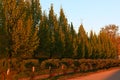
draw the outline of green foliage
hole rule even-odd
[[[56,76],[60,74],[57,73],[62,73],[59,75],[73,73],[79,72],[82,73],[91,71],[95,71],[103,69],[108,69],[114,67],[119,67],[120,65],[120,60],[110,59],[94,59],[96,60],[90,59],[72,59],[66,58],[61,60],[59,59],[50,59],[42,61],[42,63],[38,63],[40,62],[36,59],[32,59],[24,60],[21,62],[16,59],[12,59],[11,66],[12,67],[11,70],[13,71],[17,71],[17,75],[16,76],[24,74],[25,75],[26,75],[30,76],[32,69],[33,65],[35,67],[35,71],[37,75],[37,71],[40,74],[49,73],[49,69],[52,72],[51,75],[55,74]],[[7,64],[6,59],[1,59],[0,62],[0,67],[1,67],[0,71],[3,72],[1,71],[5,71],[7,70],[8,62]]]
[[[38,67],[39,65],[39,61],[35,59],[27,59],[29,60],[24,60],[20,62],[18,60],[17,63],[18,66],[12,66],[16,68],[18,72],[31,71],[32,71],[32,67],[35,66],[33,67]],[[14,64],[14,63],[13,62],[13,64]]]
[[[113,60],[111,59],[116,59],[118,53],[117,52],[117,36],[118,26],[114,25],[109,25],[102,29],[98,35],[92,31],[91,31],[89,36],[84,29],[84,28],[83,24],[80,25],[78,33],[74,30],[74,26],[73,23],[69,24],[66,16],[63,9],[61,7],[59,16],[55,15],[53,3],[51,6],[49,12],[49,14],[46,14],[44,10],[43,14],[41,8],[39,1],[40,0],[34,0],[30,3],[28,3],[23,0],[19,0],[19,3],[15,0],[0,0],[0,58],[6,58],[0,60],[0,71],[5,71],[10,67],[14,72],[14,70],[18,72],[22,75],[24,75],[24,71],[25,72],[29,74],[32,69],[33,65],[38,70],[44,70],[49,73],[49,69],[54,70],[59,70],[64,74],[72,72],[82,72],[95,71],[101,69],[108,69],[108,68],[120,66],[120,61],[118,60]],[[38,60],[34,60],[33,58],[35,58],[44,59],[39,62]],[[24,60],[27,59],[29,60]]]
[[[26,60],[23,60],[23,62],[24,62],[26,67],[30,67],[37,66],[39,63],[39,61],[35,59],[30,59]]]
[[[115,59],[117,56],[117,43],[116,35],[118,30],[118,26],[114,25],[109,25],[102,29],[98,35],[92,31],[91,31],[89,36],[84,29],[84,27],[82,23],[79,28],[78,33],[74,30],[74,26],[73,23],[69,24],[66,16],[62,7],[60,10],[59,16],[56,15],[54,11],[54,7],[52,3],[48,14],[47,15],[45,11],[43,12],[42,12],[39,0],[33,0],[29,3],[24,1],[25,0],[21,0],[18,2],[15,0],[2,0],[0,4],[0,53],[0,57],[4,57],[8,56],[9,58],[18,56],[22,58],[53,58],[51,59],[58,58],[60,59],[65,58],[87,59]]]
[[[10,58],[14,57],[12,56],[17,56],[25,58],[28,57],[26,58],[31,58],[33,55],[34,49],[35,51],[38,45],[39,45],[39,41],[37,33],[38,31],[34,28],[32,26],[33,22],[32,21],[31,13],[29,16],[27,15],[26,6],[25,2],[22,0],[19,1],[19,3],[16,2],[16,0],[4,0],[3,3],[3,12],[5,16],[5,20],[4,21],[5,25],[1,27],[4,27],[6,34],[7,38],[6,39],[8,43],[8,44],[5,49],[7,49],[6,53],[9,53],[6,55]]]
[[[8,42],[6,38],[7,38],[5,28],[5,20],[4,7],[1,5],[3,4],[3,0],[0,0],[0,57],[3,58],[1,57],[6,57],[6,47],[8,46]]]
[[[6,61],[6,59],[0,59],[0,68],[1,66],[0,70],[1,72],[7,70],[8,64]]]
[[[49,69],[49,67],[53,68],[51,69],[58,68],[60,64],[58,63],[60,62],[59,59],[50,59],[43,61],[40,66],[42,69]]]
[[[69,66],[73,63],[73,59],[67,58],[63,58],[61,61],[61,63],[67,66],[67,67],[71,67]]]
[[[39,23],[40,22],[42,17],[42,13],[41,6],[39,0],[31,0],[31,9],[30,7],[31,10],[30,11],[32,15],[33,23],[33,27],[38,27]],[[29,11],[28,14],[30,14]]]
[[[53,72],[56,68],[57,70],[61,69],[60,73],[61,71],[64,75],[65,74],[73,72],[84,72],[95,71],[103,69],[107,69],[112,67],[116,67],[120,66],[120,61],[119,60],[109,59],[99,59],[95,60],[91,59],[70,59],[66,58],[68,59],[61,59],[63,60],[57,59],[49,59],[42,62],[41,65],[42,70],[46,69],[50,69],[48,68],[51,67]],[[56,73],[59,72],[58,70]]]

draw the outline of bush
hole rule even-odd
[[[73,59],[65,58],[61,60],[60,63],[63,64],[68,67],[71,67],[72,63],[73,65],[74,60]]]
[[[75,60],[71,66],[71,68],[75,71],[73,72],[78,72],[80,64],[78,61],[79,60]]]
[[[29,59],[27,60],[23,60],[21,63],[21,67],[22,71],[27,70],[32,70],[32,68],[33,66],[38,67],[39,65],[39,61],[36,59]]]
[[[50,65],[52,69],[54,69],[59,68],[60,64],[60,63],[59,59],[47,59],[49,60],[42,61],[41,66],[40,64],[41,69],[49,69]]]
[[[120,60],[110,59],[94,59],[96,60],[90,59],[74,59],[66,58],[59,60],[61,59],[50,59],[42,61],[40,65],[39,60],[35,59],[31,59],[25,60],[20,61],[15,58],[13,58],[10,63],[12,70],[16,70],[21,73],[23,72],[24,73],[29,75],[32,70],[33,65],[34,66],[36,67],[35,70],[37,69],[39,71],[45,73],[47,71],[48,74],[51,70],[51,72],[61,74],[61,73],[64,74],[76,72],[83,72],[94,71],[102,69],[107,69],[112,67],[116,67],[120,66]],[[8,61],[5,59],[1,59],[0,62],[0,71],[6,71],[8,67]]]
[[[7,70],[8,64],[7,60],[5,59],[0,59],[0,71],[4,71]]]

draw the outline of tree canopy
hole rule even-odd
[[[80,24],[79,28],[78,33],[75,31],[73,23],[69,23],[67,18],[62,7],[60,10],[59,16],[54,12],[54,8],[53,4],[51,4],[48,15],[44,10],[43,12],[39,1],[40,0],[33,0],[30,2],[26,2],[23,0],[15,1],[17,0],[2,0],[0,3],[0,56],[8,54],[7,55],[7,57],[12,58],[12,57],[31,58],[71,58],[84,59],[108,59],[112,58],[112,59],[117,57],[117,37],[120,35],[117,35],[118,28],[115,24],[111,24],[104,27],[101,30],[98,34],[92,31],[91,31],[89,35],[85,30],[83,24]]]

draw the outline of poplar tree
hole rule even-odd
[[[59,27],[58,36],[59,34],[58,38],[59,36],[58,40],[58,44],[57,44],[59,47],[58,51],[59,51],[60,58],[61,58],[65,57],[62,55],[64,55],[65,47],[65,35],[62,30],[62,27]]]
[[[116,43],[116,38],[115,35],[117,35],[115,34],[117,29],[117,27],[116,30],[115,30],[115,27],[114,28],[111,28],[111,27],[107,27],[105,30],[104,29],[101,30],[101,32],[100,32],[100,39],[101,39],[102,48],[103,48],[102,51],[104,55],[103,58],[116,58],[117,57],[117,43]],[[114,29],[113,31],[111,29]],[[106,30],[106,29],[108,29]],[[115,31],[114,30],[115,30]],[[109,32],[110,31],[110,32]]]
[[[62,34],[64,34],[64,38],[62,39],[64,39],[63,48],[63,55],[62,53],[63,57],[71,57],[71,54],[69,54],[70,47],[69,42],[70,44],[70,38],[69,31],[70,33],[70,28],[68,24],[67,18],[65,16],[63,9],[61,7],[60,12],[60,14],[58,22],[59,22],[59,27],[63,28],[62,29]],[[63,43],[63,40],[62,41]]]
[[[69,32],[70,36],[70,41],[71,51],[72,55],[70,56],[74,56],[71,58],[75,58],[75,57],[77,54],[77,35],[75,30],[74,29],[73,23],[71,23],[70,28],[70,34]]]
[[[5,57],[6,53],[6,49],[8,41],[6,40],[7,36],[6,38],[5,25],[5,18],[3,6],[2,3],[3,5],[3,0],[0,0],[0,57]]]
[[[88,58],[88,52],[87,48],[88,42],[88,37],[86,33],[82,24],[81,24],[79,28],[78,35],[78,48],[77,53],[78,51],[78,57],[81,58]]]
[[[45,12],[44,12],[39,26],[39,33],[38,34],[40,39],[40,43],[37,51],[36,58],[38,56],[42,58],[49,58],[50,56],[50,38],[49,34],[50,36],[49,32],[48,19],[48,18]]]
[[[3,25],[4,23],[4,17],[3,8],[2,4],[3,2],[4,1],[0,0],[0,27],[1,27],[5,26]]]
[[[31,0],[31,6],[30,4],[31,10],[32,11],[30,11],[32,15],[33,23],[33,27],[35,27],[39,25],[42,15],[41,5],[40,4],[39,0]],[[28,12],[28,14],[29,14],[29,13]]]
[[[60,58],[60,53],[61,55],[60,50],[61,52],[60,47],[59,43],[60,45],[59,40],[60,42],[59,37],[60,37],[59,32],[59,28],[58,23],[57,16],[54,16],[53,20],[54,19],[53,25],[54,25],[53,35],[52,35],[53,49],[53,57],[58,58]]]
[[[94,59],[98,57],[98,51],[99,53],[98,48],[102,48],[99,46],[102,44],[99,44],[98,37],[95,32],[94,34],[92,30],[90,33],[90,41],[89,39],[90,45],[92,47],[88,47],[90,48],[89,54],[90,53],[92,59]]]
[[[10,58],[10,59],[15,56],[23,57],[27,58],[25,57],[31,57],[33,55],[33,51],[37,48],[39,41],[37,34],[37,30],[34,28],[32,26],[33,22],[32,24],[32,17],[30,16],[26,19],[25,3],[23,0],[20,0],[18,4],[16,1],[17,0],[4,0],[3,7],[4,5],[5,21],[5,26],[9,43],[8,46],[8,58]]]
[[[90,53],[90,58],[92,58],[92,53],[93,55],[92,51],[93,53],[93,44],[92,46],[93,42],[92,44],[93,38],[94,34],[93,36],[93,31],[91,29],[89,39],[90,46],[89,49],[90,47],[89,55]]]
[[[49,19],[49,24],[48,22],[49,30],[49,36],[50,40],[49,44],[50,43],[49,47],[50,49],[50,53],[49,51],[50,55],[50,58],[52,58],[54,52],[55,46],[55,34],[54,27],[55,29],[54,18],[55,18],[53,5],[52,3],[49,11],[49,17],[48,15]]]

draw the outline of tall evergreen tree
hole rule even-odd
[[[49,24],[48,22],[49,29],[49,33],[50,43],[49,41],[50,45],[49,47],[50,49],[50,58],[52,58],[54,52],[55,44],[55,38],[54,34],[55,36],[54,27],[55,27],[54,22],[54,16],[55,18],[54,11],[53,4],[51,4],[51,7],[49,11]]]
[[[98,48],[100,49],[101,48],[98,40],[98,37],[95,32],[94,34],[92,30],[90,33],[90,39],[89,37],[90,46],[92,46],[88,48],[90,48],[89,54],[90,54],[92,59],[94,59],[98,57],[98,51],[99,53]]]
[[[31,0],[31,4],[30,7],[31,5],[31,10],[33,22],[33,27],[35,27],[39,25],[42,15],[41,5],[40,4],[39,0]]]
[[[17,4],[16,0],[4,0],[3,7],[4,5],[5,20],[6,18],[5,23],[5,24],[7,35],[8,38],[7,38],[9,42],[8,47],[8,57],[11,58],[14,56],[18,55],[23,56],[23,55],[25,56],[30,55],[28,56],[32,56],[33,51],[35,50],[38,45],[38,42],[39,40],[37,36],[37,30],[34,28],[33,30],[32,25],[32,18],[30,15],[29,17],[26,21],[26,11],[24,11],[25,9],[25,4],[23,0],[22,0]],[[29,45],[30,44],[32,45]]]
[[[39,34],[38,34],[40,39],[40,43],[37,51],[36,58],[38,56],[42,58],[49,58],[50,56],[50,38],[49,34],[50,36],[48,22],[48,18],[45,12],[44,12],[39,26]]]
[[[6,40],[7,36],[6,38],[5,25],[5,20],[4,9],[2,3],[3,5],[3,0],[0,0],[0,57],[2,57],[6,55],[6,49],[8,41]]]
[[[101,58],[115,58],[117,55],[116,56],[117,52],[117,48],[115,42],[112,41],[110,37],[109,37],[107,33],[104,32],[100,32],[99,37],[100,39],[101,49],[100,53],[101,52],[100,56],[101,55],[100,59]]]
[[[77,54],[76,55],[77,51],[77,35],[75,31],[72,23],[71,22],[70,29],[70,34],[69,32],[70,36],[70,41],[71,51],[72,55],[70,56],[73,56],[73,59]]]
[[[70,34],[69,36],[70,30],[70,26],[68,24],[67,18],[66,17],[62,8],[60,10],[60,14],[58,22],[59,22],[59,27],[63,28],[62,29],[62,35],[63,33],[65,38],[62,39],[64,39],[63,48],[64,46],[63,51],[63,57],[71,57],[71,53],[69,53],[70,49],[70,44],[69,46],[70,42]]]
[[[86,33],[82,24],[81,24],[79,28],[78,35],[78,57],[81,58],[88,58],[88,52],[87,48],[88,42],[88,37]]]
[[[59,27],[59,41],[58,39],[59,44],[57,45],[59,45],[60,57],[61,58],[65,57],[64,56],[65,50],[65,35],[62,30],[62,27]]]
[[[56,57],[61,58],[59,57],[61,53],[60,52],[60,48],[59,50],[60,47],[59,42],[59,38],[60,34],[59,36],[59,30],[58,23],[57,16],[54,16],[53,20],[54,18],[53,26],[54,24],[54,28],[53,33],[51,37],[52,37],[51,40],[52,38],[53,48],[53,57],[58,58]]]

